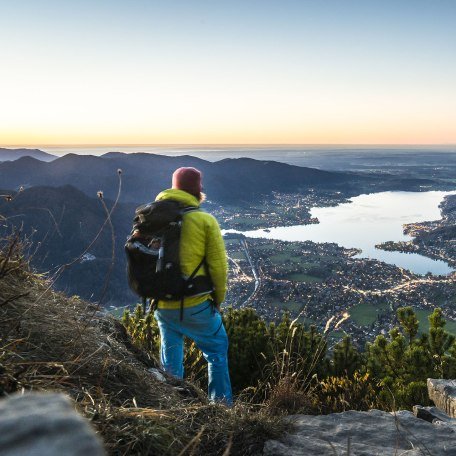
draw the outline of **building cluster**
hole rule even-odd
[[[336,244],[305,242],[286,242],[262,239],[244,239],[242,243],[234,237],[227,241],[227,250],[230,257],[230,282],[227,304],[236,307],[252,306],[266,321],[278,321],[287,311],[292,319],[297,318],[307,324],[314,324],[321,329],[325,328],[327,321],[334,317],[336,321],[347,311],[351,316],[338,328],[340,336],[345,332],[360,346],[377,335],[387,333],[396,323],[396,308],[411,305],[416,309],[429,310],[437,306],[441,306],[447,319],[456,320],[456,274],[445,277],[428,275],[424,276],[417,275],[398,267],[374,260],[352,258],[356,251],[344,249]],[[260,287],[255,287],[252,266],[260,279]],[[250,260],[246,257],[246,244]]]
[[[308,189],[300,193],[284,193],[274,192],[270,195],[258,200],[251,204],[247,202],[242,206],[218,205],[212,205],[210,201],[207,204],[210,211],[220,222],[222,227],[226,229],[234,229],[243,231],[257,229],[266,229],[279,226],[289,226],[303,224],[318,223],[317,219],[311,217],[309,208],[314,207],[334,206],[348,201],[340,192],[334,191],[325,191],[321,190],[317,192],[315,189]]]

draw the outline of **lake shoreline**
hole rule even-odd
[[[429,272],[435,275],[447,275],[453,273],[454,262],[443,261],[441,255],[431,254],[422,250],[418,253],[406,253],[395,250],[379,250],[377,246],[389,241],[396,243],[413,241],[412,237],[403,232],[403,225],[416,225],[418,220],[437,220],[442,218],[438,207],[444,198],[456,192],[431,191],[429,192],[381,192],[359,195],[336,206],[322,207],[313,207],[310,211],[311,216],[319,220],[319,224],[303,224],[287,226],[274,226],[253,230],[225,230],[225,232],[240,232],[249,237],[295,241],[334,242],[346,248],[358,248],[363,252],[358,258],[372,258],[410,270],[417,274],[424,275]]]
[[[445,195],[443,202],[439,206],[441,209],[442,218],[435,221],[427,221],[408,224],[404,226],[404,234],[412,237],[412,240],[404,242],[394,242],[390,241],[378,245],[377,248],[391,251],[410,252],[418,253],[424,256],[434,259],[444,261],[454,268],[456,268],[456,248],[452,245],[456,236],[456,195]]]

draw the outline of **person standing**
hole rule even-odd
[[[228,365],[228,339],[221,315],[221,305],[225,299],[227,279],[227,258],[223,238],[217,220],[211,215],[200,209],[200,205],[206,196],[202,193],[202,173],[194,167],[181,167],[174,172],[172,178],[172,188],[163,191],[156,196],[156,201],[170,200],[177,201],[185,211],[183,216],[179,252],[182,273],[187,277],[196,271],[195,276],[205,275],[209,277],[212,283],[212,290],[207,290],[193,296],[186,296],[183,301],[159,300],[154,315],[159,327],[161,339],[160,358],[165,371],[178,378],[184,378],[184,336],[191,338],[201,351],[208,364],[208,394],[210,402],[222,402],[231,407],[233,400]]]

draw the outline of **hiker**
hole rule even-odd
[[[176,300],[158,300],[155,316],[161,334],[161,362],[165,371],[178,378],[183,378],[184,336],[193,340],[202,352],[208,364],[208,393],[210,401],[224,403],[228,406],[232,405],[232,395],[227,356],[228,340],[221,316],[221,305],[225,298],[227,277],[227,260],[224,242],[216,218],[198,208],[206,196],[202,192],[202,172],[190,166],[176,169],[172,177],[172,188],[163,191],[156,197],[156,201],[172,200],[178,202],[184,211],[180,238],[179,253],[181,270],[185,277],[194,274],[195,283],[210,279],[208,286],[195,295]]]

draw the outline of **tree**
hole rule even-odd
[[[456,351],[455,336],[451,335],[444,330],[446,322],[443,316],[441,308],[436,308],[428,318],[429,318],[430,325],[428,343],[429,354],[433,362],[433,369],[436,377],[445,378],[453,378],[456,374]]]
[[[377,337],[373,343],[367,345],[367,369],[372,376],[381,381],[383,388],[380,393],[387,404],[403,407],[410,407],[418,403],[425,405],[429,403],[426,381],[428,377],[450,378],[456,374],[456,353],[455,338],[444,330],[445,322],[440,308],[436,308],[429,318],[430,324],[429,333],[418,336],[418,321],[411,307],[398,309],[397,314],[400,326],[392,329],[387,337],[382,335]]]
[[[263,372],[267,363],[271,361],[271,344],[270,333],[266,324],[258,315],[254,309],[248,308],[237,310],[229,308],[224,312],[224,320],[229,342],[229,363],[230,375],[234,391],[239,391],[250,386],[256,386],[263,376]]]
[[[336,376],[340,376],[344,375],[349,376],[353,376],[355,372],[361,370],[363,361],[363,359],[361,355],[351,342],[351,338],[349,336],[345,336],[342,340],[335,345],[332,356],[332,374]]]
[[[399,308],[397,312],[397,316],[400,323],[403,329],[407,335],[409,339],[409,343],[411,343],[418,333],[419,323],[415,313],[412,308],[413,307],[408,306],[408,307]]]

